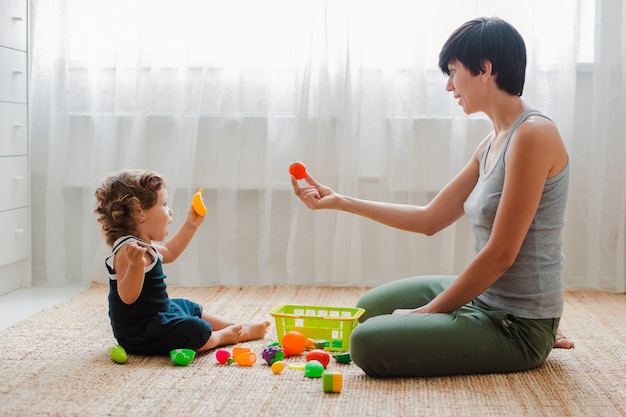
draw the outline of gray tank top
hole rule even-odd
[[[543,192],[537,211],[517,257],[512,266],[490,287],[477,298],[493,308],[507,311],[521,318],[539,319],[560,317],[563,310],[563,286],[561,277],[563,256],[562,251],[562,235],[569,180],[569,163],[558,175],[546,180]],[[548,118],[543,113],[533,110],[528,110],[520,115],[508,134],[501,154],[490,172],[485,172],[485,162],[490,144],[486,145],[480,156],[480,174],[475,188],[464,203],[464,210],[472,226],[475,236],[475,248],[476,254],[484,248],[489,238],[503,188],[505,173],[505,155],[512,136],[517,127],[531,115],[536,115]]]

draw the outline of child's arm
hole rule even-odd
[[[187,246],[204,220],[204,216],[198,215],[191,205],[190,207],[185,220],[185,221],[177,232],[161,246],[156,246],[163,257],[162,263],[170,263],[177,259]]]
[[[146,258],[147,248],[135,242],[130,242],[122,247],[115,256],[114,265],[116,271],[117,281],[117,290],[121,300],[127,304],[132,304],[137,300],[141,292],[143,285],[145,268],[148,262]]]

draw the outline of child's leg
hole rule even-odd
[[[260,339],[264,337],[270,324],[270,321],[264,321],[238,324],[234,322],[209,313],[203,310],[201,318],[212,325],[213,330],[213,334],[222,332],[222,330],[225,334],[225,340],[231,340],[229,333],[233,331],[233,326],[236,326],[239,337],[235,342],[222,343],[219,345],[228,344],[234,344],[234,343]],[[210,344],[212,336],[206,344]],[[213,348],[214,346],[204,349],[204,350]]]

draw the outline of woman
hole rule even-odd
[[[351,357],[367,374],[378,377],[444,375],[511,372],[532,369],[542,364],[553,347],[571,347],[569,341],[558,334],[558,326],[563,309],[561,234],[563,226],[569,176],[568,155],[555,123],[521,99],[525,80],[526,50],[522,37],[513,26],[500,18],[479,18],[464,23],[447,40],[439,54],[439,67],[448,76],[446,90],[452,93],[466,114],[484,112],[492,122],[493,130],[479,145],[467,165],[425,207],[368,201],[341,195],[320,184],[309,173],[305,177],[306,185],[301,187],[293,176],[292,183],[296,195],[311,209],[335,209],[353,213],[402,230],[432,235],[449,226],[465,214],[472,224],[476,240],[475,256],[458,277],[436,276],[412,277],[385,284],[366,292],[357,305],[367,310],[351,337]]]

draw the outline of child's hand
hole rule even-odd
[[[127,259],[128,259],[129,265],[145,267],[146,263],[145,254],[148,249],[144,247],[135,242],[130,242],[124,246],[124,253]]]
[[[193,207],[193,205],[190,205],[190,207],[186,217],[186,222],[190,225],[195,228],[199,227],[202,223],[203,222],[206,215],[202,216],[197,213]]]

